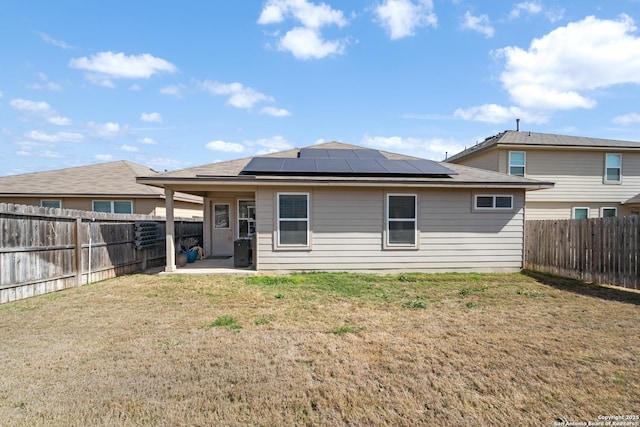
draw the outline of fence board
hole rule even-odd
[[[166,227],[165,218],[142,215],[126,215],[70,210],[53,209],[31,206],[8,204],[0,204],[0,303],[56,291],[134,272],[150,266],[165,265],[165,244],[137,250],[135,244],[135,221],[157,222],[160,237],[163,243]],[[201,220],[176,218],[176,239],[195,237],[202,241],[203,224]]]
[[[544,272],[596,283],[616,285],[634,289],[640,289],[640,216],[573,220],[537,220],[527,221],[525,225],[525,269]]]

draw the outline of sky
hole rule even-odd
[[[437,0],[235,0],[135,1],[3,0],[0,9],[0,175],[19,174],[127,159],[161,172],[333,141],[441,160],[500,132],[515,129],[517,117],[523,131],[640,141],[640,0],[527,0],[523,1]]]

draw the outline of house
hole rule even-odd
[[[551,183],[452,164],[446,164],[334,142],[299,149],[294,149],[263,156],[222,162],[151,176],[138,178],[138,182],[165,188],[167,204],[167,230],[174,230],[170,227],[173,193],[178,191],[200,196],[204,198],[204,248],[206,253],[215,256],[233,256],[242,239],[253,238],[253,268],[262,272],[310,271],[417,271],[434,272],[457,271],[518,271],[523,265],[523,237],[525,197],[528,191],[553,187]],[[167,235],[167,271],[175,271],[174,236]]]
[[[640,143],[635,142],[559,135],[520,131],[505,131],[446,159],[451,164],[459,164],[538,180],[555,182],[554,188],[533,193],[526,198],[527,219],[551,219],[588,218],[635,215],[640,212]]]
[[[156,171],[141,165],[127,161],[117,161],[106,163],[33,173],[0,177],[0,203],[9,203],[41,206],[45,207],[116,213],[129,213],[164,216],[166,212],[165,208],[164,191],[155,187],[137,183],[135,177],[159,175]],[[177,217],[202,217],[203,210],[202,197],[181,193],[175,195],[174,210]]]

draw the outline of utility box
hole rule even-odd
[[[234,267],[249,267],[251,264],[250,256],[251,240],[247,239],[239,239],[234,241]]]

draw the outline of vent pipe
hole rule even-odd
[[[516,120],[516,131],[519,132],[520,130],[520,120],[518,117]]]

